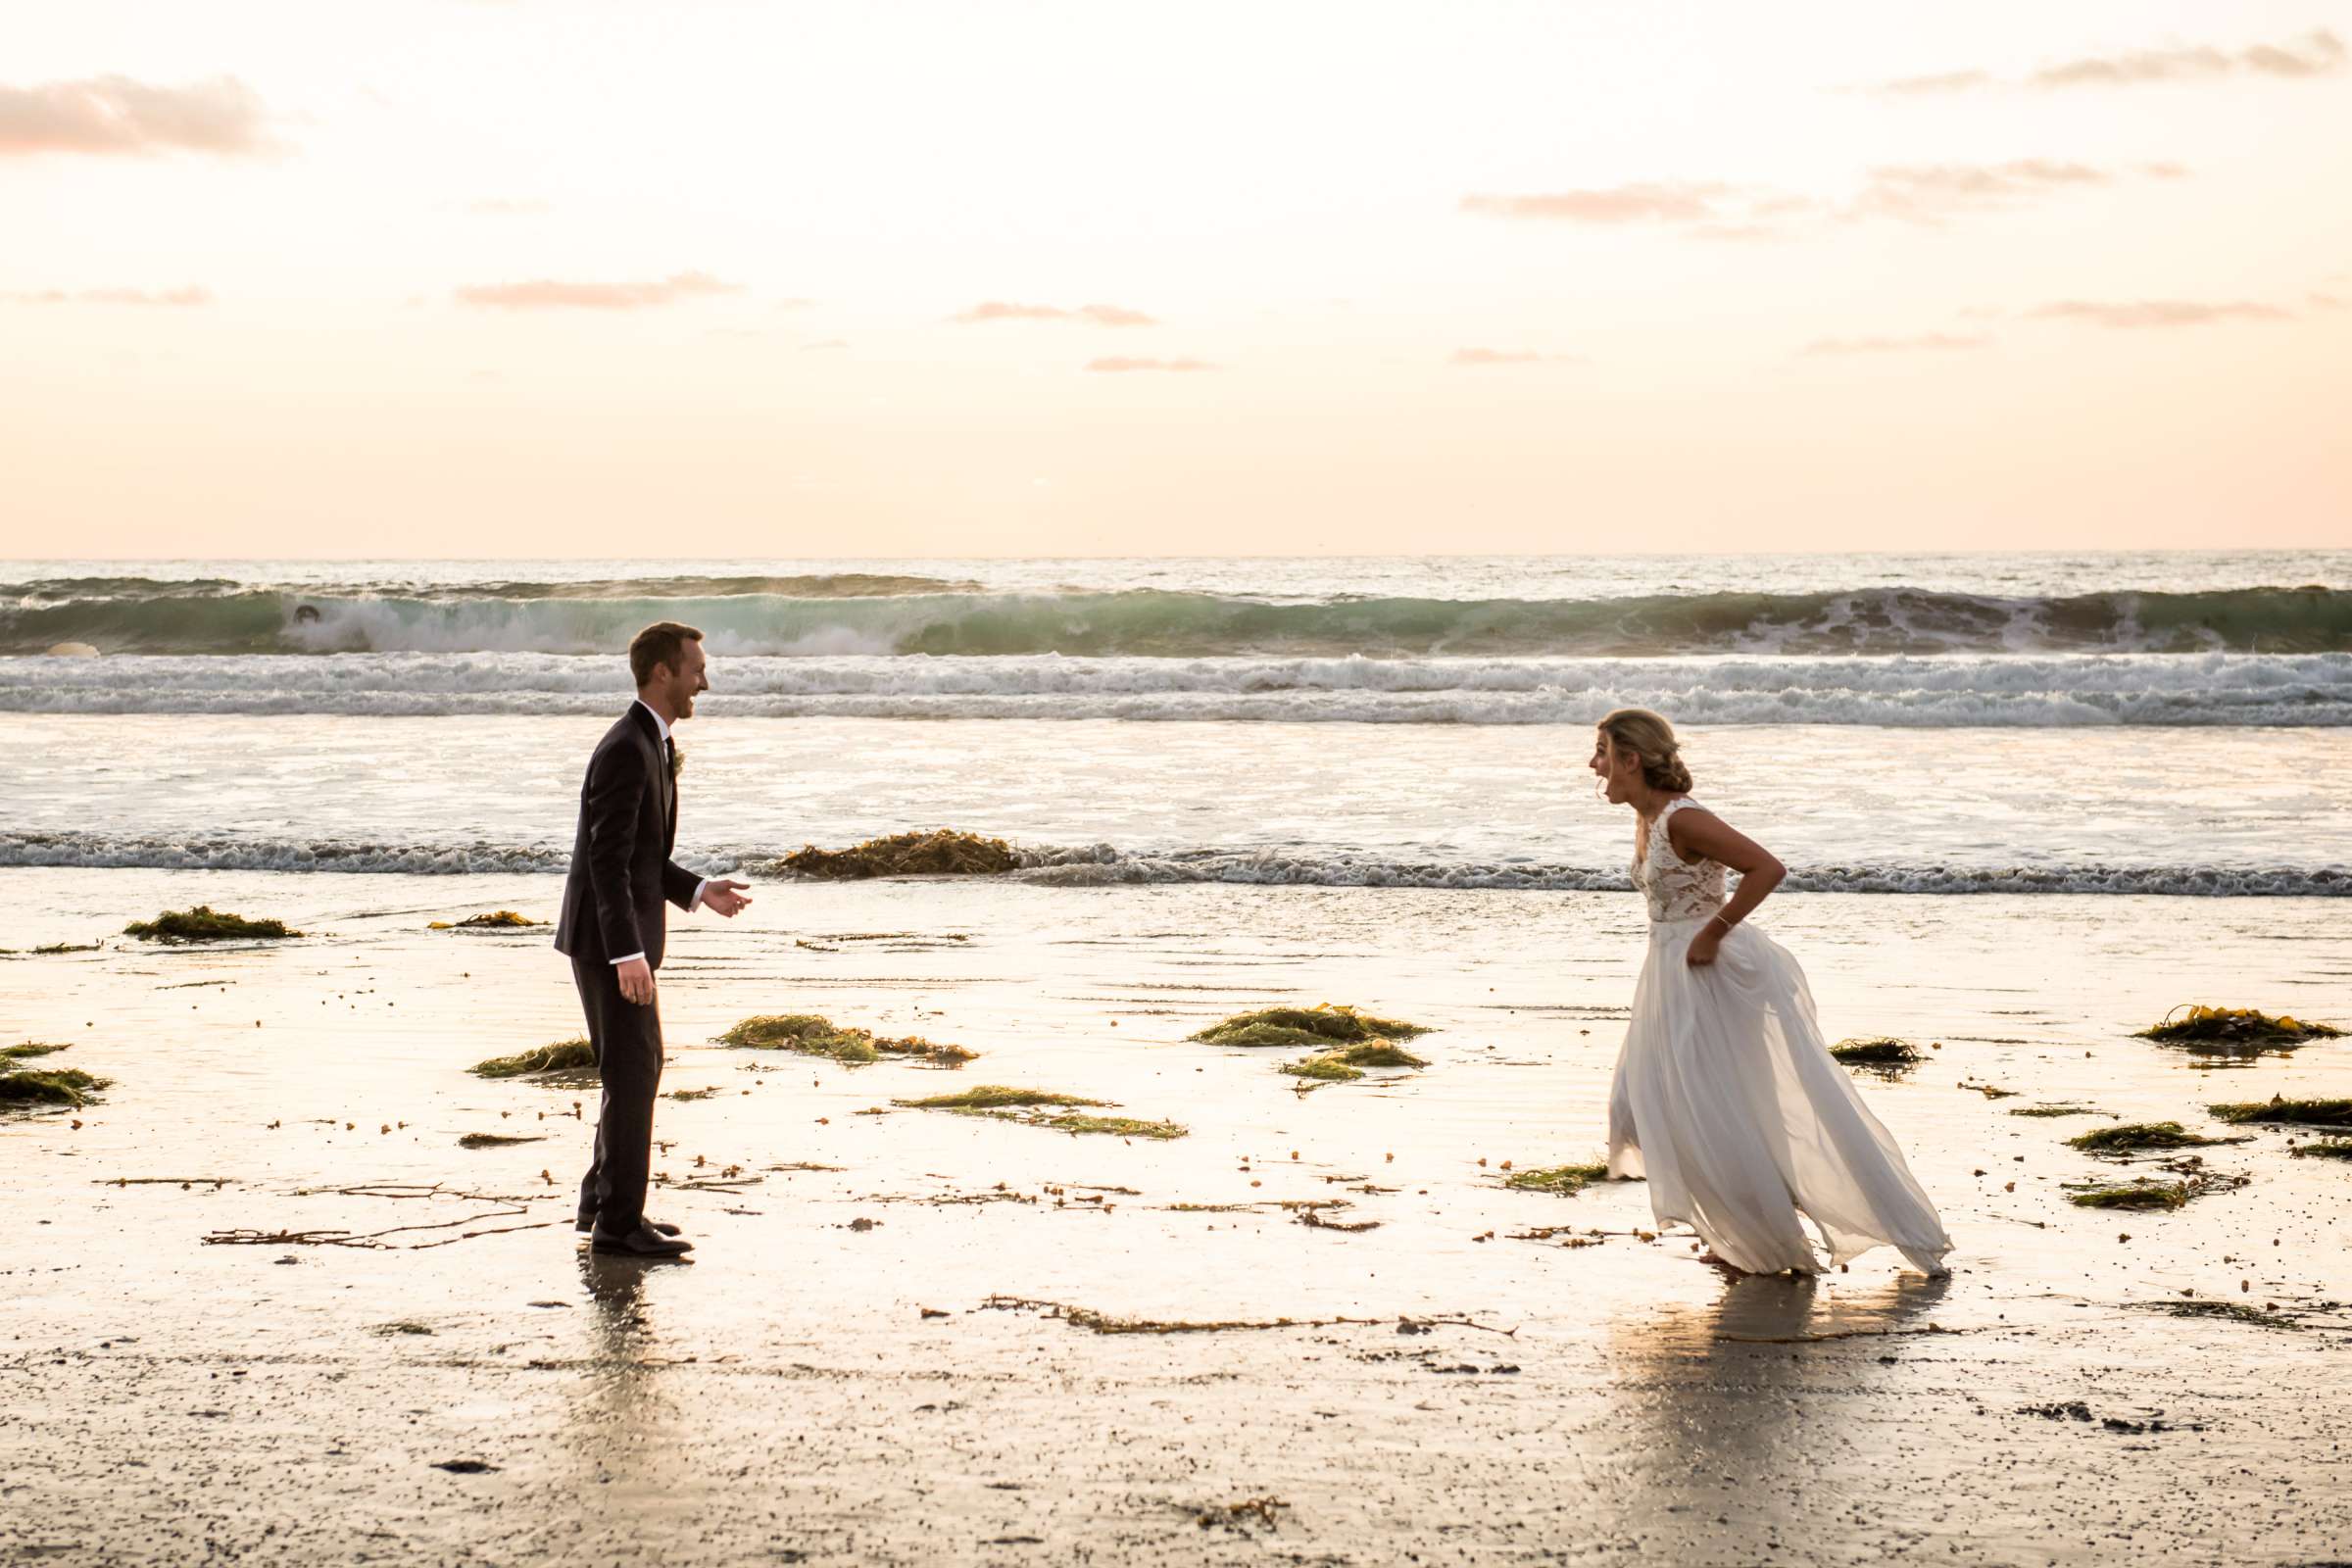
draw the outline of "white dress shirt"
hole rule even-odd
[[[665,758],[670,737],[670,726],[661,713],[639,697],[637,706],[644,708],[653,718],[657,726],[659,737],[663,744],[662,750]],[[688,906],[688,913],[701,907],[709,883],[707,878],[699,883]],[[646,955],[642,951],[624,956],[613,958],[610,961],[616,966],[644,958]]]

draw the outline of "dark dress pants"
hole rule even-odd
[[[602,1085],[600,1111],[591,1165],[581,1185],[580,1209],[595,1214],[597,1231],[610,1235],[627,1234],[642,1221],[649,1177],[654,1115],[662,1062],[659,1002],[644,1006],[626,1001],[619,989],[616,966],[603,959],[574,961],[573,970]]]

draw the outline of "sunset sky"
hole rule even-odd
[[[754,4],[717,0],[459,0],[208,5],[87,0],[21,15],[0,64],[0,548],[15,556],[789,556],[1465,552],[2321,545],[2352,539],[2352,5],[2256,0],[1947,6],[1592,3]]]

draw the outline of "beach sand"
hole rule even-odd
[[[2203,1151],[2209,1171],[2252,1180],[2165,1214],[2078,1209],[2062,1185],[2116,1170],[2063,1145],[2105,1117],[2013,1117],[2014,1108],[2065,1102],[2219,1133],[2207,1102],[2352,1092],[2352,1040],[2221,1068],[2128,1035],[2184,1001],[2352,1015],[2352,945],[2330,901],[1782,895],[1760,917],[1807,964],[1828,1029],[1940,1045],[1899,1081],[1864,1080],[1958,1241],[1949,1282],[1901,1273],[1886,1250],[1813,1282],[1723,1279],[1679,1235],[1653,1236],[1643,1187],[1605,1183],[1569,1198],[1505,1190],[1504,1173],[1599,1158],[1609,1074],[1643,935],[1633,895],[1202,886],[1075,889],[934,882],[767,886],[741,921],[678,920],[662,983],[669,1054],[653,1208],[701,1242],[691,1264],[645,1265],[588,1255],[568,1224],[595,1110],[594,1089],[469,1077],[467,1064],[581,1032],[567,971],[545,933],[431,932],[428,923],[501,907],[551,916],[556,879],[12,868],[9,946],[105,940],[101,951],[0,959],[9,1038],[71,1044],[57,1060],[117,1080],[99,1105],[0,1122],[16,1223],[0,1273],[0,1560],[61,1562],[1062,1562],[2308,1563],[2351,1544],[2352,1164],[2289,1157],[2287,1130]],[[1425,1024],[1426,1069],[1301,1091],[1275,1054],[1186,1041],[1229,1011],[1328,1000]],[[1175,1142],[1080,1137],[970,1117],[872,1106],[992,1082],[1071,1092],[1191,1129]],[[802,1011],[980,1052],[960,1070],[835,1063],[709,1043],[746,1014]],[[309,931],[299,942],[159,950],[111,935],[128,919],[202,902]],[[468,1132],[545,1141],[461,1149]]]

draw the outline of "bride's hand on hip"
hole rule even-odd
[[[1686,964],[1690,967],[1700,967],[1711,966],[1716,960],[1722,933],[1715,925],[1710,924],[1693,937],[1686,953]]]

